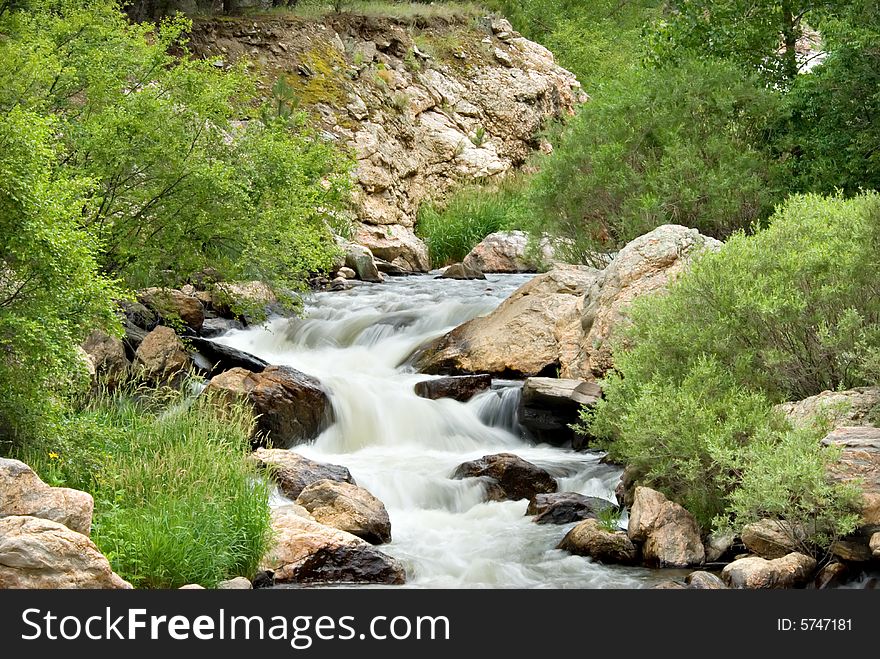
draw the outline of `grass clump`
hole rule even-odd
[[[33,450],[22,457],[50,483],[82,488],[93,494],[96,503],[92,539],[109,560],[115,571],[138,588],[175,588],[192,582],[211,588],[222,580],[237,576],[253,577],[270,539],[268,487],[248,461],[253,416],[246,407],[219,403],[204,396],[192,400],[173,390],[153,391],[131,388],[113,393],[101,393],[65,422],[54,449]]]

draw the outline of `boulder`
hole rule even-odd
[[[734,533],[711,533],[704,544],[707,562],[716,562],[722,559],[730,551],[733,546],[735,538]]]
[[[812,584],[814,588],[819,589],[837,588],[846,580],[849,570],[845,564],[838,562],[832,562],[823,567],[818,573],[814,579]]]
[[[0,458],[0,517],[11,516],[28,516],[50,520],[64,525],[73,530],[86,536],[90,535],[94,502],[92,496],[88,493],[73,489],[49,486],[26,464],[17,460]]]
[[[364,246],[353,243],[345,243],[345,266],[349,269],[355,272],[358,278],[364,281],[378,283],[382,281],[371,251]]]
[[[304,488],[296,499],[296,503],[306,509],[316,521],[340,530],[348,532],[372,544],[383,544],[391,541],[391,523],[386,509],[382,502],[365,489],[351,483],[325,479],[313,483]]]
[[[343,266],[337,270],[337,275],[347,280],[354,279],[358,276],[355,270],[351,268]]]
[[[620,507],[629,509],[633,505],[635,494],[635,489],[643,475],[642,471],[636,466],[631,464],[625,466],[620,480],[615,489],[615,496]]]
[[[192,337],[187,340],[196,351],[196,363],[202,363],[211,377],[234,368],[242,368],[255,373],[261,372],[269,366],[267,362],[251,354],[207,339],[196,337]]]
[[[300,516],[284,507],[272,511],[273,546],[264,558],[262,568],[273,571],[275,582],[323,583],[403,584],[405,580],[405,569],[397,560],[379,551],[365,541],[351,534]]]
[[[268,469],[274,480],[283,494],[289,498],[295,500],[305,488],[314,483],[325,480],[355,484],[350,472],[344,466],[316,462],[291,451],[283,449],[275,449],[259,448],[250,456],[260,468]]]
[[[435,400],[441,398],[451,398],[463,402],[470,400],[474,395],[490,388],[492,381],[491,375],[485,374],[478,375],[450,376],[427,380],[416,383],[414,390],[419,397]]]
[[[187,584],[178,588],[178,590],[204,590],[206,589],[202,586],[198,584]]]
[[[140,302],[126,301],[121,301],[117,303],[123,319],[123,323],[132,325],[148,332],[155,328],[158,323],[159,318],[156,313]]]
[[[530,501],[526,511],[526,515],[534,515],[533,522],[540,524],[566,524],[587,519],[596,519],[604,512],[610,510],[617,511],[617,506],[605,499],[570,492],[547,494],[536,494]]]
[[[560,266],[531,280],[518,289],[489,315],[472,319],[423,347],[415,358],[416,368],[421,372],[434,374],[485,373],[506,377],[523,377],[555,373],[567,354],[576,351],[580,333],[578,305],[584,292],[598,276],[598,270],[581,266]]]
[[[238,310],[247,316],[253,314],[259,317],[269,313],[273,307],[279,303],[277,296],[269,285],[261,281],[241,281],[239,282],[220,282],[214,285],[213,289],[210,293],[211,305],[217,313],[228,318],[232,318],[241,315],[241,313],[234,313],[233,308]]]
[[[461,263],[457,263],[447,267],[439,278],[461,280],[486,280],[485,274],[480,270],[472,266]]]
[[[758,522],[746,525],[741,532],[741,538],[746,548],[753,554],[768,559],[776,559],[801,550],[805,536],[802,530],[794,528],[788,523],[783,520],[762,519]]]
[[[791,422],[798,426],[811,425],[817,417],[829,420],[834,428],[845,426],[875,425],[880,422],[880,387],[863,387],[842,391],[824,391],[817,395],[798,401],[780,404],[776,408],[784,413]]]
[[[120,338],[111,336],[100,330],[94,330],[86,339],[82,346],[94,367],[97,378],[111,387],[118,385],[125,380],[128,374],[130,365],[123,342]]]
[[[869,540],[869,547],[872,552],[873,557],[876,559],[880,558],[880,532],[874,532],[871,536]]]
[[[540,493],[552,493],[557,491],[557,482],[547,471],[509,452],[484,456],[477,460],[463,463],[457,467],[452,476],[455,479],[476,477],[485,479],[488,500],[495,501],[529,499]]]
[[[638,551],[636,547],[624,532],[612,532],[603,528],[598,520],[588,519],[581,522],[569,531],[557,547],[577,555],[588,556],[603,563],[626,564],[632,564],[636,562],[638,557]]]
[[[205,338],[214,338],[222,335],[232,330],[243,330],[245,326],[239,319],[217,318],[206,317],[200,332],[201,336]]]
[[[525,380],[517,413],[518,420],[538,441],[558,445],[580,448],[586,445],[587,439],[572,429],[571,425],[580,421],[580,411],[583,406],[591,408],[600,400],[602,391],[596,383],[581,380],[538,377],[530,377]]]
[[[688,266],[694,256],[706,250],[718,250],[722,243],[702,235],[696,230],[677,225],[663,225],[627,244],[593,282],[583,299],[579,348],[568,363],[563,364],[562,376],[588,379],[601,378],[613,366],[612,341],[618,327],[626,322],[628,308],[635,299],[663,289]]]
[[[539,265],[526,255],[528,243],[528,235],[523,231],[495,232],[487,236],[466,255],[462,262],[463,267],[483,273],[514,273],[533,272],[537,271]]]
[[[244,577],[239,576],[229,580],[222,581],[217,584],[217,589],[222,590],[251,590],[253,586],[250,580]]]
[[[137,299],[143,304],[155,312],[162,318],[168,321],[173,321],[178,319],[197,332],[201,329],[204,319],[204,306],[200,300],[179,290],[166,288],[149,288],[137,292]]]
[[[871,549],[869,545],[869,538],[865,537],[854,536],[850,538],[834,540],[829,549],[830,553],[837,558],[848,563],[864,563],[869,561],[873,558]]]
[[[799,553],[791,553],[783,557],[771,560],[758,557],[748,557],[737,560],[725,566],[722,572],[722,579],[730,588],[743,589],[768,589],[791,588],[807,584],[816,568],[816,561],[812,557]]]
[[[374,257],[374,261],[379,272],[391,276],[405,276],[412,273],[407,264],[403,259],[398,258],[395,263],[393,263]]]
[[[427,248],[421,240],[417,238],[411,228],[396,224],[378,226],[370,224],[359,224],[354,237],[357,243],[368,248],[374,257],[378,257],[403,269],[413,272],[428,272],[430,264]]]
[[[136,362],[144,371],[147,376],[156,381],[172,381],[177,382],[184,373],[192,368],[193,364],[181,340],[172,328],[165,326],[157,326],[141,342],[135,354]]]
[[[829,475],[832,480],[845,482],[858,481],[862,496],[862,523],[869,530],[880,530],[880,428],[864,426],[844,426],[833,431],[822,440],[823,445],[840,447],[841,454],[838,462],[830,467]]]
[[[631,540],[645,543],[642,549],[644,558],[647,563],[661,567],[683,567],[702,564],[705,559],[705,552],[701,540],[699,527],[694,517],[680,505],[667,499],[663,494],[649,488],[638,486],[635,491],[634,500],[629,519],[628,534]]]
[[[0,519],[0,589],[130,589],[131,585],[113,572],[109,562],[88,537],[57,522],[30,516],[8,516]]]
[[[319,381],[290,367],[270,366],[257,374],[243,368],[234,368],[211,379],[205,391],[229,397],[236,400],[246,400],[251,404],[257,417],[255,443],[270,442],[276,447],[285,448],[314,439],[327,423],[331,410],[329,400]]]
[[[703,589],[707,590],[722,589],[727,589],[727,587],[722,579],[712,573],[703,571],[698,571],[690,573],[685,579],[685,582],[690,589]]]

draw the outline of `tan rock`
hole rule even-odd
[[[604,529],[596,519],[586,519],[578,524],[567,533],[557,548],[565,550],[578,555],[589,556],[600,562],[620,564],[634,564],[638,557],[638,550],[625,533],[621,532],[612,532]]]
[[[82,346],[94,366],[95,376],[110,386],[114,386],[122,382],[127,376],[130,364],[127,358],[124,345],[121,339],[111,336],[100,330],[95,330],[87,338]]]
[[[529,376],[541,374],[558,366],[563,352],[571,345],[576,345],[577,335],[569,331],[577,319],[577,308],[581,297],[590,284],[598,277],[598,271],[585,267],[568,266],[555,268],[549,272],[536,277],[519,288],[492,313],[467,322],[427,345],[417,359],[416,367],[422,372],[435,374],[476,373]]]
[[[237,282],[220,282],[216,284],[211,295],[212,305],[218,313],[225,315],[231,315],[233,307],[249,310],[265,310],[279,302],[277,296],[269,285],[261,281],[239,281]]]
[[[842,451],[838,462],[831,466],[829,475],[834,481],[850,482],[857,481],[862,494],[862,524],[869,528],[880,527],[880,428],[865,426],[844,426],[836,429],[823,439],[822,444],[828,446],[838,446]]]
[[[382,502],[365,489],[354,484],[324,479],[313,483],[304,488],[297,498],[296,503],[306,509],[316,521],[331,527],[348,532],[372,544],[381,544],[391,541],[391,524],[389,516]]]
[[[194,296],[186,294],[179,290],[167,288],[154,288],[138,291],[137,297],[140,302],[157,313],[164,318],[171,320],[177,318],[196,331],[200,329],[204,321],[204,307],[201,301]]]
[[[690,589],[701,589],[706,590],[727,589],[727,587],[721,578],[709,572],[700,571],[690,573],[684,580]]]
[[[88,537],[56,522],[29,516],[11,516],[0,519],[0,588],[37,589],[130,589],[131,585],[113,572],[109,563]]]
[[[243,368],[233,368],[218,375],[211,379],[205,391],[209,395],[218,395],[249,402],[257,415],[256,428],[259,435],[255,439],[261,442],[269,441],[276,447],[287,447],[315,438],[329,421],[331,412],[329,400],[319,381],[294,369],[287,367],[271,366],[256,374]]]
[[[146,335],[137,350],[135,355],[136,363],[143,368],[147,376],[158,381],[174,379],[192,368],[193,364],[182,342],[173,329],[165,326],[159,326]]]
[[[792,553],[780,558],[769,560],[759,557],[748,557],[737,560],[727,565],[722,572],[722,578],[729,588],[746,589],[766,589],[789,588],[800,586],[808,582],[816,568],[816,560],[802,553]]]
[[[73,489],[49,486],[26,464],[17,460],[0,458],[0,517],[9,516],[29,516],[50,520],[64,525],[72,530],[87,536],[90,534],[94,502],[92,496],[88,493]]]
[[[873,558],[880,558],[880,532],[876,532],[871,535],[869,542],[869,547],[872,552]]]
[[[645,562],[663,567],[683,567],[702,564],[705,559],[705,551],[701,540],[699,527],[694,517],[680,505],[669,500],[659,492],[641,486],[636,488],[633,505],[630,514],[628,534],[633,541],[645,542],[642,549]]]
[[[832,555],[843,561],[850,563],[863,563],[872,560],[872,551],[869,546],[869,538],[856,536],[851,538],[834,540],[829,549]]]
[[[406,263],[408,270],[416,272],[427,272],[430,268],[430,262],[425,244],[415,235],[411,229],[400,225],[376,226],[364,224],[358,227],[355,234],[356,242],[368,248],[374,256],[390,262],[399,263],[398,258]]]
[[[470,251],[462,261],[463,266],[485,273],[511,273],[534,272],[538,269],[538,264],[527,256],[528,235],[521,231],[510,231],[493,233],[487,236]]]
[[[801,550],[804,545],[805,535],[801,529],[794,528],[788,523],[783,520],[764,519],[744,527],[741,534],[741,539],[748,550],[755,555],[768,559],[776,559]]]
[[[612,343],[616,330],[626,322],[628,309],[636,298],[662,290],[685,269],[695,255],[706,249],[715,250],[721,247],[720,241],[701,235],[697,230],[677,225],[663,225],[627,244],[594,282],[584,296],[581,324],[582,332],[579,351],[571,363],[564,364],[563,376],[591,379],[601,377],[613,366]]]
[[[273,479],[278,485],[282,493],[289,498],[296,499],[305,488],[314,483],[325,480],[355,484],[351,474],[348,469],[342,466],[317,462],[304,457],[292,451],[284,449],[276,449],[258,448],[251,456],[261,468],[268,469]],[[307,517],[312,515],[306,511]]]
[[[273,570],[276,582],[325,583],[368,583],[401,584],[405,582],[405,571],[398,561],[380,552],[367,542],[351,534],[302,517],[285,506],[272,511],[272,524],[274,545],[263,561],[263,569]]]
[[[239,576],[232,579],[222,581],[218,583],[217,588],[219,590],[251,590],[253,587],[251,581],[244,577]]]
[[[880,422],[880,387],[863,387],[844,391],[824,391],[817,395],[799,401],[784,403],[777,406],[795,425],[801,426],[813,423],[817,417],[830,420],[833,427],[848,426],[874,425],[874,422]],[[872,414],[877,414],[877,420],[873,419]]]

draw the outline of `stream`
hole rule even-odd
[[[330,394],[336,420],[312,444],[295,446],[295,451],[315,460],[345,465],[359,483],[385,503],[391,519],[393,541],[379,549],[400,559],[407,568],[407,586],[441,588],[641,588],[672,577],[672,571],[605,565],[554,548],[572,525],[536,525],[525,514],[527,501],[483,502],[483,485],[475,479],[451,480],[449,476],[458,464],[492,453],[510,452],[546,469],[559,480],[559,490],[612,499],[621,470],[599,462],[602,455],[533,444],[524,439],[515,417],[521,382],[495,381],[492,388],[463,403],[451,399],[429,400],[415,396],[414,383],[432,377],[417,373],[405,363],[417,347],[478,315],[485,315],[534,275],[489,275],[486,281],[454,281],[422,275],[388,279],[384,284],[358,285],[347,291],[316,293],[309,298],[302,319],[277,318],[260,327],[229,332],[216,341],[258,356],[271,363],[291,366],[320,379]],[[273,505],[288,503],[281,495],[274,497]]]

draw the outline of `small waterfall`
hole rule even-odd
[[[559,479],[560,490],[612,498],[620,470],[599,463],[599,455],[533,444],[525,440],[516,416],[522,383],[500,380],[465,404],[451,399],[430,400],[417,397],[413,386],[428,376],[415,373],[405,363],[420,346],[472,318],[488,313],[532,275],[490,275],[486,281],[437,280],[430,276],[394,278],[383,284],[358,286],[348,291],[314,294],[302,319],[275,319],[261,327],[229,332],[217,341],[256,355],[271,363],[291,366],[320,379],[328,390],[336,419],[313,443],[296,447],[296,451],[313,459],[347,466],[357,481],[386,503],[392,523],[393,542],[382,548],[407,564],[409,585],[429,587],[640,587],[653,577],[644,569],[605,566],[553,549],[571,526],[536,525],[524,515],[527,502],[484,502],[484,484],[472,479],[454,480],[448,478],[459,464],[491,453],[512,452],[548,470]]]

